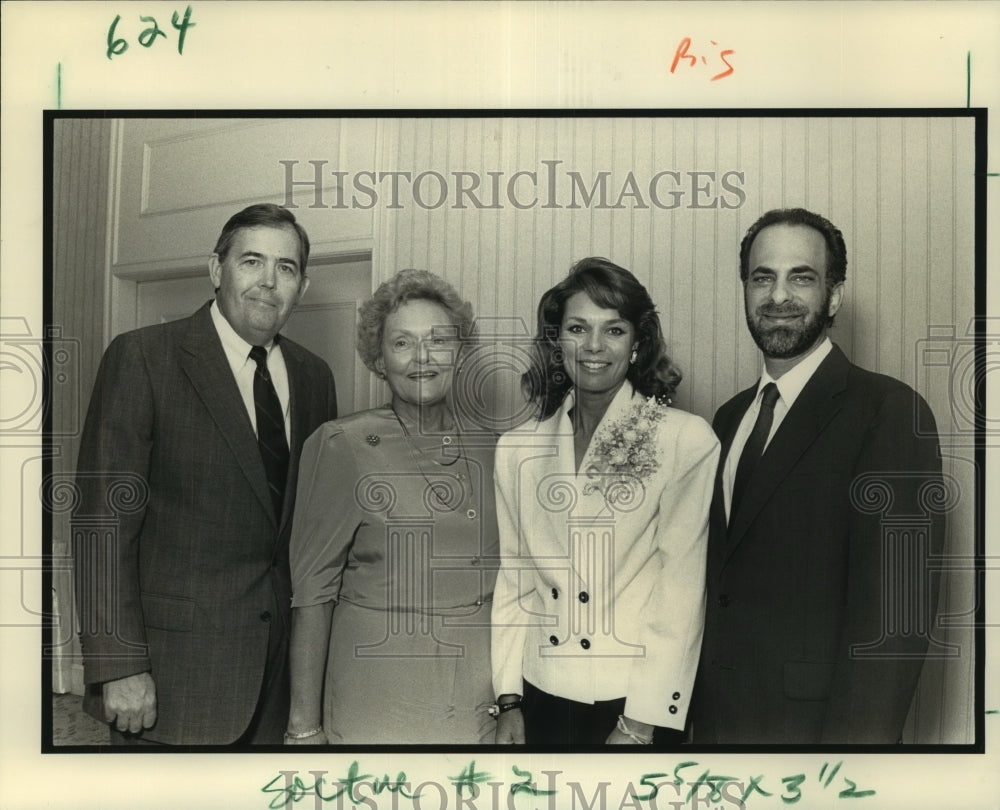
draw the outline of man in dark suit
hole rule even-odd
[[[761,380],[719,408],[713,425],[723,445],[711,520],[706,627],[692,715],[694,741],[708,743],[895,743],[899,741],[927,648],[936,600],[936,583],[927,573],[927,556],[941,552],[944,517],[934,511],[941,493],[941,463],[934,420],[925,401],[903,382],[855,367],[826,335],[843,299],[847,260],[843,236],[827,219],[801,209],[769,211],[748,230],[740,253],[747,325],[765,360]]]
[[[239,211],[225,224],[208,267],[216,297],[188,318],[124,333],[111,343],[102,360],[84,428],[78,463],[79,502],[74,513],[74,553],[89,713],[112,724],[112,741],[188,744],[281,743],[289,708],[287,655],[290,609],[288,542],[300,450],[305,439],[322,423],[337,416],[334,381],[326,362],[278,334],[307,287],[308,236],[289,211],[263,203]]]

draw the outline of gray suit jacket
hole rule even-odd
[[[189,318],[132,331],[115,338],[103,357],[85,423],[78,463],[79,502],[74,513],[73,542],[86,681],[90,686],[149,670],[157,686],[158,720],[146,738],[174,744],[225,744],[236,740],[248,727],[260,694],[269,645],[285,654],[290,617],[288,542],[302,442],[322,423],[336,416],[335,382],[326,363],[294,342],[278,337],[289,376],[291,420],[289,475],[282,514],[275,516],[254,431],[206,304]],[[88,711],[103,720],[99,686],[89,690]]]

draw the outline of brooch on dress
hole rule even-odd
[[[379,444],[380,440],[379,436],[375,434],[367,434],[366,439],[367,443],[373,447]]]

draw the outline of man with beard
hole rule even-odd
[[[697,743],[898,743],[926,653],[936,602],[937,581],[927,571],[927,557],[942,551],[943,516],[930,513],[928,493],[941,491],[941,464],[934,420],[925,401],[903,382],[856,367],[826,335],[844,298],[847,257],[842,233],[823,217],[802,209],[769,211],[750,227],[741,245],[740,257],[747,325],[765,360],[760,380],[718,409],[713,425],[723,445],[711,519],[706,627],[692,711],[693,737]]]

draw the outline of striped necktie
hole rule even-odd
[[[267,367],[267,350],[261,346],[252,346],[250,356],[257,366],[254,376],[253,388],[256,416],[258,445],[263,462],[276,517],[280,522],[289,461],[289,449],[285,434],[284,416],[283,411]]]

